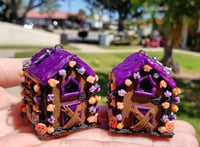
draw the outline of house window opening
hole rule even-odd
[[[140,83],[140,85],[139,90],[142,91],[150,93],[152,93],[152,89],[153,87],[149,80],[150,79],[146,79],[144,80]]]
[[[153,80],[151,75],[146,75],[148,76],[145,76],[139,79],[138,82],[138,83],[136,87],[135,93],[139,95],[149,96],[153,97],[155,96],[156,88],[156,84]]]
[[[69,76],[67,80],[62,84],[61,88],[62,98],[73,97],[73,96],[77,96],[81,94],[81,86],[79,82],[75,79]]]
[[[72,81],[71,81],[65,86],[64,90],[65,88],[64,92],[67,93],[78,92],[79,90],[79,88],[77,84]]]

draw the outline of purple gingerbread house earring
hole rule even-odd
[[[98,77],[92,69],[83,61],[75,55],[63,50],[61,45],[57,45],[53,48],[45,48],[40,51],[29,60],[24,61],[23,66],[23,71],[24,81],[22,84],[23,91],[21,93],[23,97],[22,102],[20,109],[22,117],[33,127],[37,135],[41,139],[45,139],[57,137],[65,135],[79,130],[97,126],[98,122],[97,116],[99,107],[97,105],[101,98],[95,94],[100,91],[100,86],[96,82],[98,79]]]
[[[109,77],[110,80],[108,84],[108,103],[109,125],[110,131],[115,133],[124,134],[140,134],[157,136],[164,137],[173,137],[174,124],[173,120],[175,120],[177,116],[173,113],[178,111],[178,107],[174,103],[179,103],[181,99],[177,96],[180,94],[180,89],[176,87],[176,83],[170,75],[170,69],[164,66],[154,58],[151,58],[146,55],[144,51],[140,51],[129,56],[121,63],[115,67],[113,69]]]

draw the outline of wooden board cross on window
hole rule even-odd
[[[83,121],[80,117],[81,109],[81,107],[82,109],[81,104],[77,106],[75,112],[74,112],[66,105],[62,110],[63,112],[67,114],[70,118],[70,119],[63,127],[63,129],[67,129],[71,127],[76,123],[80,125],[81,125]]]
[[[137,132],[143,129],[145,129],[149,132],[151,132],[153,129],[153,125],[149,122],[152,117],[152,116],[154,112],[153,108],[152,110],[151,108],[144,116],[137,108],[133,107],[135,108],[131,108],[130,110],[133,114],[135,118],[136,117],[138,120],[139,121],[135,124],[131,126],[131,128],[132,130]]]

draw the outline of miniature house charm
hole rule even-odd
[[[75,55],[61,49],[57,49],[58,45],[54,48],[47,48],[43,49],[31,58],[31,60],[26,60],[23,64],[23,71],[24,81],[22,84],[23,89],[22,94],[23,98],[22,103],[20,107],[21,114],[28,122],[34,129],[37,135],[41,139],[45,139],[62,136],[78,130],[84,129],[90,127],[95,127],[98,123],[97,117],[99,108],[97,104],[101,99],[95,93],[100,91],[100,86],[96,82],[98,78],[94,71],[84,62]]]
[[[113,132],[123,134],[147,134],[155,136],[166,137],[173,137],[174,124],[173,120],[175,120],[177,116],[173,113],[178,111],[178,107],[174,103],[179,103],[181,99],[177,96],[180,94],[180,89],[176,87],[175,81],[170,77],[169,72],[169,68],[165,67],[154,58],[151,58],[146,55],[144,51],[140,51],[129,56],[125,59],[125,61],[114,67],[109,77],[110,81],[108,84],[108,105],[109,123],[110,131]]]

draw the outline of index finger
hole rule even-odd
[[[5,88],[13,86],[17,86],[18,85],[22,82],[22,77],[21,79],[20,74],[22,70],[22,62],[24,59],[7,58],[0,58],[0,86]]]

